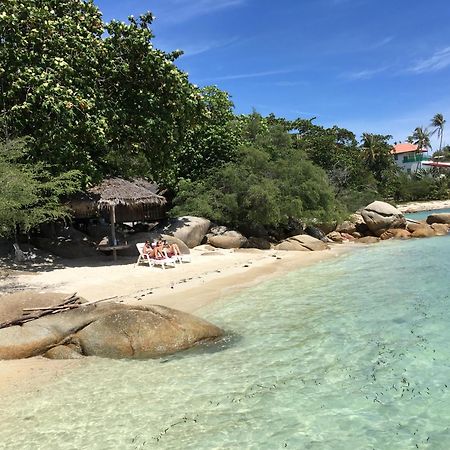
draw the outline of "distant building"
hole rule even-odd
[[[427,150],[420,150],[417,145],[409,143],[401,143],[393,145],[391,152],[398,167],[405,171],[409,173],[415,172],[419,169],[427,169],[430,167],[422,164],[427,161],[431,158],[426,155]]]

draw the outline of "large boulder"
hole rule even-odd
[[[174,236],[182,241],[190,248],[196,247],[201,244],[212,223],[208,219],[192,216],[184,216],[169,220],[170,223],[151,231],[158,234]]]
[[[302,234],[288,238],[274,247],[278,250],[303,251],[317,251],[329,249],[329,246],[320,240],[306,234]]]
[[[450,213],[435,213],[437,214],[432,214],[427,217],[426,222],[431,225],[435,223],[446,224],[450,225]]]
[[[379,201],[374,201],[362,210],[361,214],[365,222],[369,229],[374,235],[379,236],[387,230],[391,228],[406,228],[406,220],[402,213],[395,207],[387,203]]]
[[[94,355],[118,358],[143,358],[161,356],[191,347],[195,344],[222,336],[223,330],[199,318],[183,312],[160,306],[133,306],[115,303],[102,303],[84,306],[61,313],[48,315],[21,325],[0,329],[0,359],[19,359],[43,354],[55,358],[59,357],[64,358],[73,357],[74,352],[83,355]],[[68,349],[60,348],[69,345]]]
[[[240,233],[236,231],[226,231],[222,234],[214,235],[207,235],[207,243],[217,248],[231,249],[232,248],[240,248],[247,245],[247,239]]]

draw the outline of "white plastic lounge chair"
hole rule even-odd
[[[138,250],[139,254],[138,261],[137,259],[136,265],[138,265],[142,262],[147,262],[149,265],[149,267],[160,265],[164,270],[168,264],[175,267],[176,262],[177,262],[176,258],[168,258],[170,257],[158,259],[149,257],[149,255],[143,253],[143,250],[145,243],[137,243],[136,246]]]
[[[186,262],[191,262],[191,255],[189,254],[182,254],[174,256],[177,258],[177,262],[181,263]]]

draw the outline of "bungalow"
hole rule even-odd
[[[429,160],[428,156],[423,154],[428,152],[425,150],[419,150],[418,146],[414,144],[408,143],[400,143],[393,146],[391,152],[398,167],[405,171],[409,173],[415,172],[419,169],[425,168],[425,166],[422,166],[422,162]]]

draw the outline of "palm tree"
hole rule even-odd
[[[416,145],[417,147],[417,155],[421,154],[425,149],[426,153],[431,148],[430,135],[431,135],[428,129],[421,126],[420,127],[416,127],[412,135],[408,137],[408,141]],[[416,173],[421,167],[421,163],[422,157],[419,158],[419,163],[416,167]]]
[[[431,125],[433,128],[434,126],[434,131],[431,133],[433,134],[437,133],[438,137],[439,139],[440,137],[439,152],[440,152],[442,148],[443,132],[446,121],[444,118],[443,114],[439,113],[438,113],[432,118]]]
[[[431,148],[431,144],[430,139],[431,134],[428,129],[421,126],[420,127],[416,127],[412,135],[409,140],[413,143],[418,146],[418,151],[422,151],[424,150],[429,151],[427,150]]]

